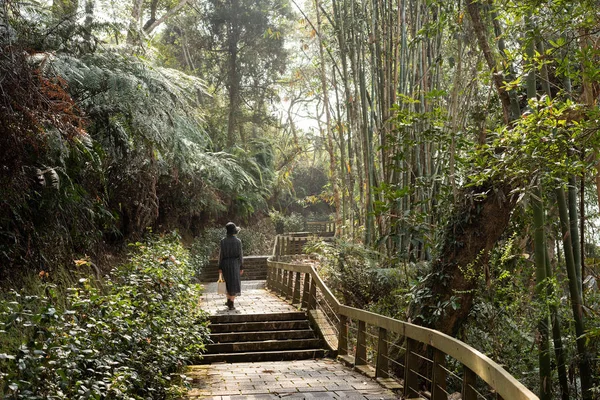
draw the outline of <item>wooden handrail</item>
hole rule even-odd
[[[300,298],[300,294],[295,292],[300,289],[300,283],[293,283],[292,273],[296,273],[296,280],[304,274],[304,293],[310,285],[310,291],[319,290],[320,296],[328,305],[330,311],[335,313],[340,322],[337,327],[339,336],[338,354],[342,356],[347,354],[347,320],[359,321],[358,335],[363,342],[355,355],[354,366],[365,364],[364,341],[365,325],[376,327],[379,333],[379,343],[377,347],[377,361],[376,376],[388,378],[387,354],[380,356],[379,351],[387,351],[387,336],[390,331],[406,338],[404,392],[409,397],[418,392],[416,385],[417,376],[409,367],[409,360],[414,357],[411,351],[417,343],[422,343],[434,349],[433,366],[433,378],[434,386],[431,391],[431,400],[446,399],[445,386],[446,374],[444,366],[446,356],[452,357],[463,365],[463,400],[476,399],[476,393],[473,387],[474,377],[478,376],[496,392],[498,399],[515,400],[539,400],[537,396],[495,362],[484,354],[469,345],[441,332],[367,311],[347,306],[340,303],[320,277],[314,266],[306,264],[301,264],[280,260],[281,256],[276,252],[268,261],[269,273],[267,283],[268,287],[277,290],[291,299]],[[308,310],[315,308],[316,299],[308,298]],[[289,278],[286,282],[274,277],[282,276],[285,270]],[[293,285],[293,288],[283,287],[288,285]],[[276,242],[275,250],[279,249]]]

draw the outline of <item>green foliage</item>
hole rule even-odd
[[[268,218],[263,218],[243,228],[237,236],[242,241],[244,248],[244,255],[268,255],[272,254],[275,234],[273,227]]]
[[[586,110],[580,105],[569,100],[553,99],[545,96],[538,100],[530,100],[528,110],[511,129],[505,128],[491,136],[492,142],[483,146],[471,156],[470,161],[477,170],[469,178],[468,186],[480,185],[491,179],[510,183],[515,186],[522,185],[524,194],[528,184],[542,178],[552,188],[566,181],[569,176],[580,176],[593,167],[591,159],[582,158],[582,148],[595,148],[599,146],[598,136],[592,134],[597,128],[597,110]]]
[[[285,215],[284,213],[274,210],[272,210],[269,214],[270,219],[274,227],[277,234],[281,234],[293,232],[300,232],[304,231],[305,227],[305,220],[303,216],[297,213],[292,212],[290,215]]]
[[[242,0],[230,2],[215,0],[199,4],[183,16],[169,21],[159,43],[161,62],[169,66],[174,66],[202,77],[208,82],[213,100],[204,102],[208,110],[206,127],[217,149],[223,149],[238,146],[247,150],[253,139],[263,138],[266,131],[277,126],[270,109],[273,103],[279,101],[275,84],[286,67],[287,51],[284,46],[291,14],[289,2],[275,0],[251,1]],[[228,133],[228,125],[231,119],[235,120],[235,129]],[[229,141],[228,134],[234,134],[237,140]]]
[[[237,236],[242,242],[244,256],[255,255],[268,255],[272,254],[273,248],[274,232],[269,219],[263,218],[248,226],[241,229]],[[209,263],[210,259],[216,259],[219,255],[219,248],[220,240],[225,237],[226,233],[224,228],[218,228],[207,228],[198,235],[190,247],[190,263],[196,271],[200,271]]]
[[[77,287],[69,288],[65,305],[60,305],[54,284],[44,283],[45,295],[32,296],[14,291],[0,302],[0,321],[3,334],[3,351],[7,352],[0,355],[0,394],[6,399],[126,399],[173,398],[180,395],[184,377],[181,369],[191,360],[198,357],[208,339],[206,316],[198,307],[199,287],[189,283],[194,273],[186,262],[187,254],[175,233],[161,237],[153,237],[142,243],[136,243],[129,262],[114,269],[111,278],[106,278],[98,288],[89,279],[81,278]]]
[[[368,249],[361,245],[337,239],[334,243],[320,241],[316,241],[306,246],[306,252],[317,256],[322,267],[321,273],[330,288],[341,296],[344,304],[354,307],[371,310],[390,316],[404,319],[404,312],[406,308],[405,293],[402,288],[407,286],[409,269],[389,268],[390,261],[381,254]]]

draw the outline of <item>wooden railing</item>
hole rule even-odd
[[[309,232],[322,234],[320,235],[324,236],[333,236],[335,232],[335,223],[331,221],[305,221],[305,230]]]
[[[304,254],[304,246],[312,239],[316,237],[320,238],[322,240],[332,240],[333,232],[326,232],[322,233],[318,232],[295,232],[282,235],[277,235],[275,240],[274,253],[280,256],[287,256]]]
[[[276,246],[276,252],[268,261],[267,287],[300,308],[306,309],[329,347],[341,359],[392,388],[403,389],[405,398],[428,397],[433,400],[447,400],[449,394],[458,391],[462,393],[462,400],[490,399],[520,400],[525,399],[532,400],[538,397],[487,356],[466,344],[447,335],[437,331],[341,304],[322,280],[314,266],[286,260],[286,256],[278,252]],[[418,364],[428,368],[417,368]]]

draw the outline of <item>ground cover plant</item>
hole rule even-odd
[[[206,316],[198,307],[199,287],[190,283],[194,273],[187,262],[187,253],[176,234],[153,236],[142,242],[133,243],[129,261],[113,269],[110,276],[98,281],[92,277],[79,279],[79,284],[68,289],[66,298],[61,300],[55,285],[47,281],[44,271],[40,272],[41,289],[36,296],[14,290],[4,296],[0,303],[0,349],[0,397],[8,399],[141,399],[175,398],[181,395],[185,382],[183,367],[193,359],[198,359],[208,339]],[[83,266],[87,260],[75,260]]]

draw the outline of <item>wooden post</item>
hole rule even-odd
[[[310,290],[307,310],[312,310],[316,309],[317,304],[316,293],[316,282],[314,278],[312,278],[310,284]]]
[[[295,282],[294,289],[293,293],[292,304],[299,304],[300,302],[300,286],[301,274],[300,272],[296,272],[295,277]]]
[[[478,396],[474,388],[476,384],[476,374],[470,369],[463,365],[463,377],[462,396],[462,400],[477,400]]]
[[[433,371],[432,386],[431,390],[432,394],[432,400],[447,400],[446,388],[447,386],[446,381],[447,373],[444,368],[445,364],[445,354],[441,351],[435,348],[434,347],[433,362]]]
[[[355,360],[355,365],[367,365],[366,340],[366,323],[359,320],[358,328],[356,349]]]
[[[288,279],[287,278],[286,291],[286,299],[292,300],[293,296],[293,279],[294,273],[291,271],[287,271]]]
[[[277,273],[277,290],[276,294],[280,295],[282,293],[283,281],[283,275],[284,271],[280,268],[278,268]]]
[[[310,273],[305,273],[304,275],[304,279],[303,292],[302,297],[301,308],[308,308],[309,300],[310,280],[311,280]]]
[[[272,269],[267,263],[267,272],[266,285],[268,289],[271,289],[272,287]]]
[[[290,237],[288,253],[288,255],[293,255],[297,254],[296,248],[297,244],[297,238],[295,237]]]
[[[282,237],[281,238],[281,255],[283,256],[288,255],[287,250],[289,242],[289,237],[285,236],[284,236]]]
[[[280,292],[280,296],[285,298],[287,294],[287,285],[288,271],[284,269],[282,269],[282,274]]]
[[[375,373],[376,378],[389,378],[389,367],[388,352],[387,331],[385,328],[379,327],[378,341],[377,356],[376,375]]]
[[[348,354],[348,333],[347,316],[339,314],[338,338],[338,355],[342,356]]]
[[[407,398],[413,398],[418,392],[418,376],[412,369],[418,367],[418,359],[414,352],[417,350],[418,343],[414,340],[406,337],[405,369],[404,386],[404,396]]]
[[[273,256],[275,260],[279,260],[279,258],[281,254],[281,246],[280,235],[276,235],[275,239],[275,243],[273,252]]]

